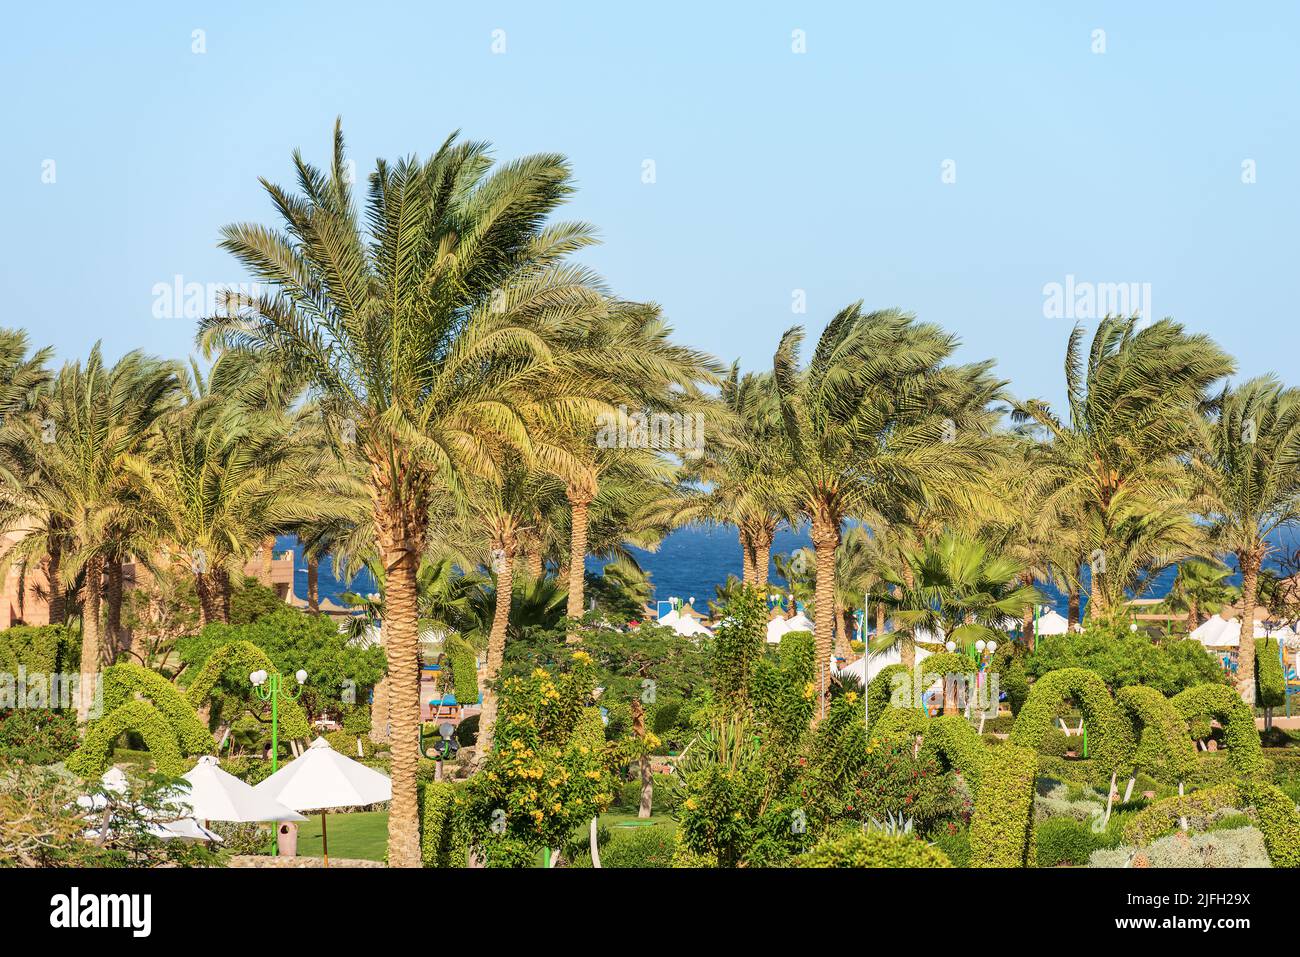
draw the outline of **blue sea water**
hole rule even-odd
[[[734,526],[691,525],[678,529],[667,536],[655,552],[632,548],[638,561],[649,574],[656,600],[672,598],[695,599],[701,606],[715,595],[716,588],[724,583],[729,575],[741,576],[742,561],[738,532]],[[335,578],[331,562],[321,564],[318,587],[321,596],[341,604],[339,596],[344,591],[370,592],[374,590],[374,581],[368,573],[362,571],[350,585]],[[296,538],[282,535],[277,541],[277,550],[293,548],[295,555],[295,592],[301,597],[307,596],[306,565]],[[790,552],[800,547],[812,547],[807,528],[795,531],[782,527],[775,536],[773,554]],[[1300,545],[1300,531],[1292,529],[1273,536],[1275,555],[1271,565],[1277,568],[1277,556],[1295,551]],[[1140,597],[1162,597],[1168,592],[1177,571],[1170,567],[1153,578]],[[1050,584],[1039,587],[1062,616],[1067,613],[1068,597]],[[604,561],[588,558],[588,571],[600,573]],[[769,564],[769,577],[776,582],[775,562]],[[1239,575],[1234,574],[1232,581],[1239,584]],[[1235,561],[1227,561],[1235,569]]]

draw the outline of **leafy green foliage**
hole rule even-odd
[[[186,772],[194,762],[183,756],[176,732],[164,714],[148,701],[132,700],[108,713],[88,727],[81,747],[66,760],[67,768],[86,779],[99,777],[109,765],[113,742],[126,731],[135,731],[141,734],[159,772],[166,775],[178,776]]]
[[[1038,823],[1035,833],[1037,849],[1037,863],[1039,867],[1052,867],[1064,864],[1076,866],[1087,864],[1090,856],[1101,844],[1088,823],[1065,817],[1053,817]]]
[[[1033,653],[1026,657],[1026,670],[1030,676],[1041,677],[1052,671],[1084,667],[1098,674],[1110,689],[1139,685],[1150,686],[1169,697],[1195,685],[1225,682],[1221,666],[1199,642],[1183,639],[1173,639],[1156,646],[1147,636],[1130,632],[1126,625],[1109,625],[1090,621],[1083,634],[1050,635],[1040,637]]]
[[[1119,711],[1130,721],[1137,744],[1132,756],[1133,767],[1167,783],[1175,784],[1188,778],[1193,772],[1196,761],[1196,751],[1187,733],[1186,722],[1168,698],[1153,688],[1145,686],[1134,686],[1119,689],[1114,698]]]
[[[1029,698],[1019,714],[1009,739],[1010,743],[1031,749],[1036,749],[1066,702],[1074,702],[1083,714],[1089,736],[1089,756],[1108,771],[1122,770],[1127,766],[1135,747],[1132,729],[1117,709],[1103,680],[1093,671],[1082,668],[1068,668],[1046,673],[1031,686]]]
[[[0,709],[0,759],[21,761],[33,764],[48,764],[64,759],[78,747],[80,740],[74,715],[68,710],[56,710],[33,708]]]
[[[791,863],[794,867],[809,868],[881,868],[902,867],[940,868],[953,866],[943,852],[913,837],[892,836],[874,832],[852,832],[820,844],[812,850],[795,858]]]
[[[1284,705],[1286,698],[1285,683],[1277,639],[1269,637],[1256,638],[1256,703],[1262,707],[1273,708]]]
[[[50,674],[77,670],[80,654],[80,637],[65,625],[28,626],[17,625],[0,631],[0,673],[17,675],[21,666],[30,674],[37,673]]]
[[[1223,685],[1202,685],[1185,690],[1171,699],[1171,703],[1185,721],[1195,724],[1210,719],[1218,720],[1223,726],[1229,761],[1236,772],[1244,778],[1256,778],[1267,774],[1267,763],[1263,757],[1253,712],[1233,689]]]

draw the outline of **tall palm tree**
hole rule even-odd
[[[1041,426],[1050,441],[1050,451],[1039,466],[1045,489],[1043,507],[1061,511],[1082,531],[1083,553],[1076,557],[1091,565],[1088,616],[1102,615],[1118,604],[1146,570],[1195,553],[1196,530],[1188,517],[1189,484],[1183,460],[1192,447],[1200,417],[1213,403],[1206,390],[1233,370],[1232,360],[1207,336],[1186,334],[1180,325],[1167,318],[1141,329],[1136,318],[1108,317],[1101,322],[1085,355],[1083,326],[1072,331],[1065,355],[1068,418],[1062,419],[1039,399],[1015,403],[1015,419]]]
[[[1199,494],[1199,509],[1210,521],[1209,537],[1214,546],[1235,556],[1242,576],[1240,659],[1237,684],[1243,700],[1253,705],[1255,689],[1254,668],[1255,644],[1254,615],[1260,567],[1272,548],[1268,539],[1273,532],[1300,519],[1300,390],[1282,387],[1272,376],[1251,379],[1235,389],[1225,388],[1218,399],[1218,415],[1201,429],[1202,444],[1191,460]]]
[[[106,365],[97,342],[85,363],[66,363],[37,403],[36,412],[6,424],[0,439],[0,529],[24,534],[13,553],[20,559],[38,561],[57,553],[60,584],[67,587],[81,577],[82,675],[95,675],[114,651],[103,642],[104,577],[107,563],[124,553],[123,532],[131,523],[133,492],[126,477],[125,462],[141,448],[154,422],[173,402],[179,386],[175,366],[137,352],[128,353],[112,366]],[[90,707],[88,695],[78,702],[78,718],[84,719]]]
[[[895,511],[901,502],[925,502],[942,487],[970,486],[972,476],[986,471],[992,460],[987,437],[987,403],[997,396],[1000,386],[985,378],[986,367],[964,370],[942,365],[957,345],[953,337],[896,310],[864,314],[858,302],[839,312],[826,327],[806,368],[798,360],[804,331],[798,326],[785,333],[774,358],[774,381],[782,413],[787,489],[810,522],[816,558],[815,629],[822,715],[830,703],[829,669],[835,613],[835,564],[843,523],[850,516],[866,520]],[[979,388],[961,388],[962,379],[979,379]]]
[[[341,127],[336,123],[331,167],[323,173],[294,154],[299,195],[263,182],[283,221],[283,231],[244,223],[225,227],[222,245],[273,291],[259,296],[231,295],[223,314],[203,320],[202,344],[261,354],[305,381],[333,423],[340,453],[355,455],[368,469],[375,533],[386,576],[384,638],[390,681],[393,799],[389,822],[389,864],[411,868],[420,864],[416,774],[419,756],[417,573],[428,537],[427,515],[435,496],[460,490],[466,475],[494,473],[491,447],[528,444],[523,410],[536,401],[567,402],[573,414],[595,415],[571,370],[554,361],[550,344],[607,311],[607,303],[590,272],[566,264],[566,257],[594,242],[590,228],[582,224],[547,224],[548,217],[573,191],[569,165],[560,155],[535,155],[494,168],[486,144],[448,138],[431,158],[378,163],[370,177],[364,222],[354,204]],[[590,361],[610,362],[610,351]]]

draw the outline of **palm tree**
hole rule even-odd
[[[1202,444],[1191,459],[1197,487],[1200,512],[1210,520],[1209,538],[1216,548],[1235,555],[1242,576],[1240,658],[1238,688],[1244,701],[1253,705],[1255,688],[1254,670],[1255,650],[1254,617],[1257,584],[1261,567],[1270,550],[1269,536],[1300,518],[1300,390],[1282,387],[1272,376],[1251,379],[1235,389],[1225,388],[1219,397],[1217,417],[1202,427]]]
[[[1118,603],[1144,572],[1195,553],[1196,530],[1188,515],[1188,479],[1182,460],[1191,449],[1201,413],[1213,405],[1205,390],[1233,370],[1232,360],[1208,336],[1187,334],[1169,318],[1140,329],[1137,318],[1108,317],[1100,323],[1085,356],[1083,326],[1073,329],[1065,356],[1068,420],[1059,418],[1039,399],[1015,403],[1015,419],[1044,428],[1052,444],[1039,469],[1044,483],[1043,508],[1061,511],[1081,530],[1083,550],[1076,558],[1092,565],[1088,616],[1103,615]]]
[[[842,526],[848,516],[869,520],[896,509],[903,502],[925,501],[944,485],[953,490],[985,471],[992,461],[987,438],[987,405],[1000,387],[985,379],[986,366],[968,370],[942,365],[956,346],[955,338],[895,310],[863,314],[859,302],[839,312],[823,332],[807,368],[798,363],[803,330],[795,326],[784,335],[774,359],[774,381],[782,413],[787,493],[797,500],[810,523],[816,558],[815,629],[823,716],[828,705],[831,683],[828,679],[836,605],[835,567]],[[963,379],[979,379],[979,388],[959,388]]]
[[[0,440],[0,529],[24,534],[10,554],[19,560],[37,562],[57,555],[59,585],[70,586],[81,576],[82,636],[81,675],[94,676],[113,652],[102,640],[105,565],[128,549],[122,537],[131,520],[133,501],[124,463],[141,448],[154,422],[175,398],[178,381],[174,365],[132,351],[110,367],[104,361],[99,343],[94,344],[86,363],[67,363],[38,401],[35,413],[7,422]],[[78,703],[79,720],[88,714],[90,686],[82,680],[86,692]]]
[[[992,552],[982,542],[948,532],[921,550],[911,550],[903,557],[911,573],[904,576],[901,567],[884,569],[883,578],[895,589],[881,598],[895,624],[895,630],[872,640],[870,650],[875,655],[894,647],[914,651],[929,641],[937,652],[945,641],[951,641],[968,654],[977,641],[1004,640],[1009,626],[1022,620],[1044,597],[1035,587],[1021,583],[1027,567],[1013,558]],[[953,702],[945,701],[945,712],[952,710]]]
[[[1222,608],[1235,602],[1240,596],[1240,590],[1228,582],[1233,573],[1232,569],[1215,559],[1192,558],[1179,564],[1175,580],[1160,607],[1162,611],[1185,613],[1188,634],[1201,625],[1201,614],[1217,614]]]
[[[707,484],[709,491],[700,501],[697,518],[713,522],[729,522],[737,526],[742,550],[742,584],[765,588],[767,584],[773,539],[780,522],[795,523],[796,505],[782,498],[782,485],[773,479],[780,461],[781,413],[770,374],[740,373],[738,363],[734,363],[720,388],[715,428],[711,429],[701,457],[686,463],[688,475],[693,480]]]
[[[566,256],[593,243],[592,231],[583,224],[546,224],[547,218],[573,191],[568,163],[560,155],[536,155],[494,168],[486,144],[448,138],[430,159],[379,162],[371,175],[364,223],[355,208],[341,129],[336,123],[331,167],[324,173],[294,154],[300,196],[263,182],[284,222],[284,231],[244,224],[225,227],[222,246],[274,291],[259,296],[231,295],[223,314],[203,320],[201,343],[260,355],[304,380],[332,423],[340,453],[355,455],[368,469],[375,536],[386,574],[384,637],[390,680],[393,799],[389,822],[389,864],[410,868],[420,863],[416,775],[419,757],[417,574],[428,536],[427,515],[435,497],[460,490],[467,475],[494,473],[491,447],[527,444],[525,408],[541,400],[568,404],[573,415],[595,416],[571,369],[554,361],[550,344],[606,312],[607,303],[588,271],[565,264]],[[609,349],[589,361],[612,365]]]
[[[601,390],[611,409],[618,404],[618,413],[634,416],[675,415],[694,432],[694,414],[703,415],[708,404],[699,387],[717,383],[718,363],[706,354],[675,344],[656,305],[615,301],[609,310],[580,330],[579,337],[568,344],[587,372],[603,379]],[[579,466],[568,478],[565,491],[569,509],[569,550],[562,564],[568,583],[568,617],[581,618],[585,610],[585,560],[589,552],[591,514],[607,473],[616,468],[645,469],[649,461],[664,454],[693,455],[696,447],[674,448],[671,440],[688,438],[681,434],[666,441],[656,430],[647,430],[648,443],[613,441],[607,422],[575,420],[566,447]],[[617,355],[615,363],[593,362],[591,357]]]

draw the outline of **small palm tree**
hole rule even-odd
[[[1232,569],[1218,560],[1193,558],[1179,564],[1175,580],[1160,607],[1162,611],[1185,614],[1188,634],[1200,626],[1202,614],[1214,614],[1240,598],[1240,589],[1230,583],[1229,579],[1233,573]]]

